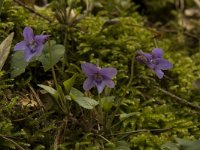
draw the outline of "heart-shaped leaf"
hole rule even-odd
[[[56,44],[56,42],[52,40],[51,39],[50,43],[47,42],[44,47],[43,53],[40,55],[38,59],[42,64],[44,68],[44,71],[49,71],[47,70],[51,69],[52,65],[54,66],[55,64],[59,62],[62,57],[63,57],[65,52],[65,48],[64,46],[60,44]],[[49,48],[52,54],[52,59],[50,59]]]
[[[28,64],[24,59],[24,55],[23,51],[19,51],[15,52],[13,55],[12,53],[11,62],[11,76],[12,78],[16,77],[21,74],[25,72],[25,69]]]

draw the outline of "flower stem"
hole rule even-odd
[[[58,102],[58,104],[61,109],[64,113],[67,113],[68,111],[65,106],[64,103],[64,97],[62,95],[64,94],[60,92],[62,92],[59,87],[56,76],[52,61],[53,57],[52,59],[51,45],[49,39],[48,41],[48,47],[50,58],[51,67],[52,71],[53,78],[56,88],[58,92],[58,97],[59,95],[60,102]]]
[[[101,135],[97,134],[94,134],[99,137],[105,141],[109,143],[113,143],[112,142],[108,140],[108,139]]]
[[[102,107],[100,94],[98,94],[98,99],[99,105],[98,112],[101,124],[102,124],[104,132],[108,131],[107,130],[107,113],[103,111]]]
[[[153,38],[154,42],[154,45],[157,49],[158,47],[157,39],[155,38]]]
[[[68,43],[69,37],[69,32],[70,32],[68,28],[70,28],[66,25],[64,28],[65,33],[64,38],[64,45],[65,49],[63,62],[62,67],[63,72],[66,65],[69,66],[68,59],[67,58],[69,47],[69,41]]]
[[[133,79],[134,73],[134,67],[135,57],[135,53],[132,58],[131,65],[131,75],[129,81],[127,85],[127,89],[129,87]]]

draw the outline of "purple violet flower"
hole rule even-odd
[[[144,53],[144,52],[140,50],[136,52],[139,55],[136,58],[137,61],[141,63],[145,64],[151,69],[155,72],[159,79],[163,78],[164,74],[165,73],[161,70],[167,70],[172,68],[173,66],[168,60],[164,59],[163,58],[163,52],[162,50],[158,48],[154,48],[151,54],[149,53]]]
[[[89,63],[85,63],[81,64],[82,71],[84,72],[87,77],[88,78],[84,81],[83,88],[83,89],[87,91],[94,87],[95,86],[97,87],[98,93],[101,93],[105,87],[106,86],[111,87],[109,88],[114,88],[115,85],[113,81],[112,80],[113,77],[117,74],[117,70],[116,69],[111,67],[103,68],[97,67],[96,65]]]
[[[43,49],[44,44],[48,37],[48,35],[34,35],[33,31],[31,27],[25,27],[23,32],[24,40],[25,41],[22,41],[16,44],[14,48],[14,51],[24,51],[25,59],[27,62],[30,61],[31,58],[36,55],[40,55]]]

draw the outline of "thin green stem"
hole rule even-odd
[[[114,136],[119,135],[132,134],[142,132],[163,132],[169,130],[173,129],[172,128],[171,126],[171,128],[159,129],[144,129],[136,130],[125,132],[120,132],[108,135],[106,136]]]
[[[69,66],[68,59],[67,59],[69,47],[69,41],[68,43],[69,37],[69,32],[70,34],[69,26],[67,25],[65,25],[64,29],[65,33],[64,40],[64,45],[65,49],[63,62],[62,67],[63,72],[65,67],[65,66]]]
[[[154,45],[157,49],[158,47],[157,39],[155,38],[153,38],[154,42]]]
[[[58,97],[59,95],[60,102],[58,102],[58,104],[61,109],[61,110],[65,113],[69,112],[68,111],[67,109],[67,112],[66,112],[65,107],[66,108],[63,102],[64,100],[63,96],[61,95],[61,91],[58,84],[55,71],[53,65],[52,61],[53,57],[52,59],[51,45],[49,40],[48,42],[48,45],[49,49],[48,47],[50,58],[50,60],[52,72],[53,78],[56,88],[58,92]]]
[[[103,109],[102,110],[101,97],[99,93],[98,94],[98,100],[99,104],[98,109],[99,119],[103,126],[103,127],[105,131],[105,121]]]
[[[135,53],[132,58],[131,65],[131,75],[129,81],[127,85],[127,89],[129,87],[133,79],[134,73],[134,67],[135,57]]]
[[[122,100],[122,99],[123,98],[119,99],[115,110],[113,114],[112,113],[112,117],[111,120],[110,118],[111,122],[115,119],[114,118],[119,110]],[[112,126],[110,127],[112,128],[116,126],[117,125],[119,124],[117,123]]]
[[[113,143],[112,142],[108,140],[108,139],[101,135],[95,134],[97,136],[109,143]]]

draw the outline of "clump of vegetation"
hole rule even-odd
[[[192,23],[193,28],[188,31],[188,27],[179,22],[186,18],[184,11],[197,4],[185,2],[184,7],[170,0],[165,2],[147,1],[113,0],[109,1],[101,0],[96,1],[90,0],[60,0],[44,1],[44,6],[38,6],[34,3],[22,0],[4,0],[0,6],[1,16],[0,30],[1,36],[0,55],[1,59],[0,66],[0,97],[0,149],[31,149],[35,150],[50,149],[91,149],[95,150],[106,149],[121,149],[125,150],[134,149],[142,150],[167,149],[199,149],[199,139],[200,135],[199,116],[200,105],[199,100],[199,41],[198,34],[193,30],[199,26],[198,21]],[[167,15],[161,12],[169,10]],[[156,17],[159,12],[160,16]]]

